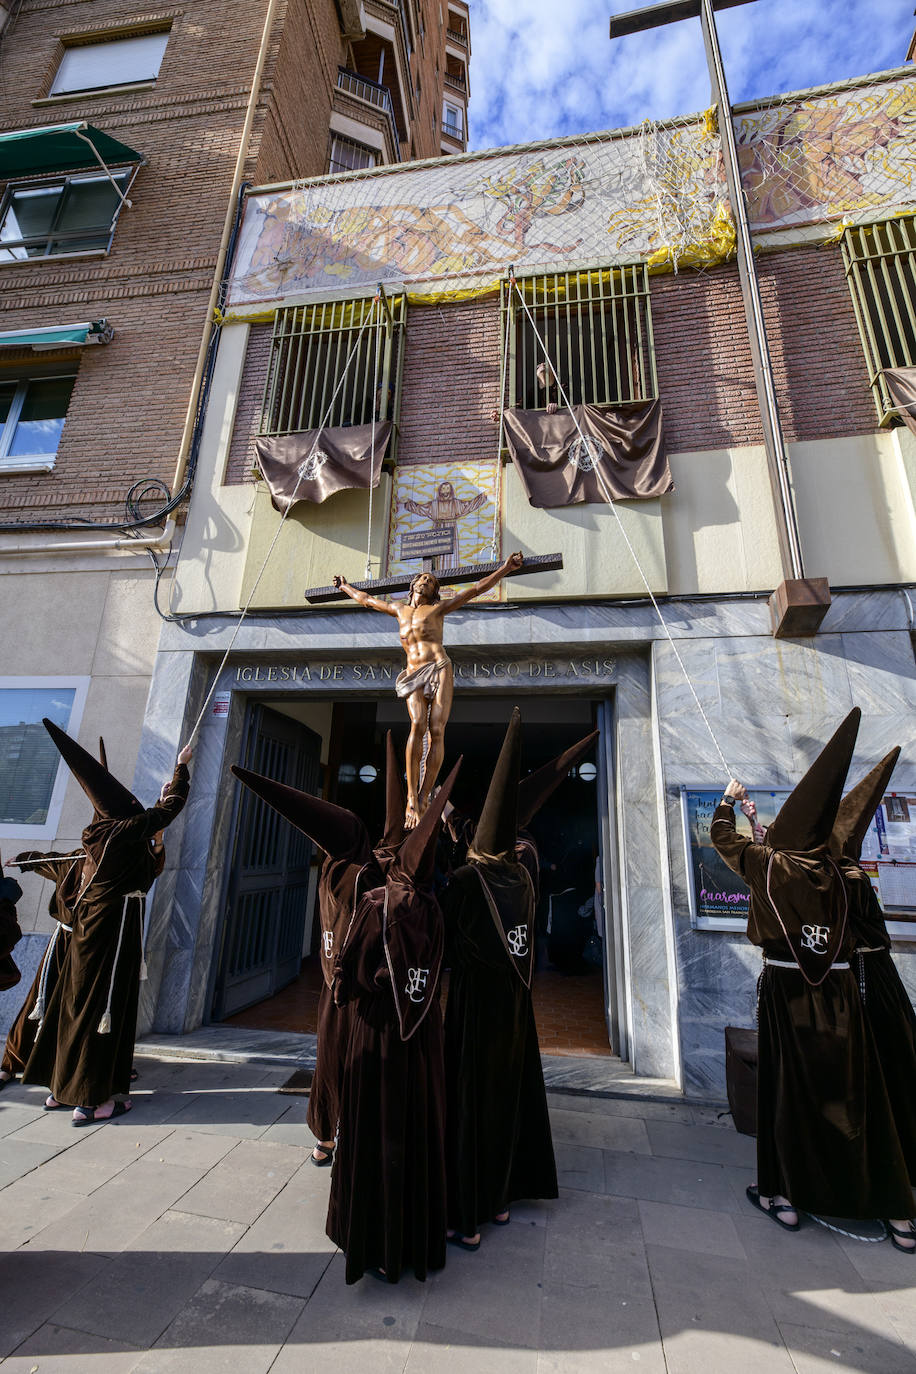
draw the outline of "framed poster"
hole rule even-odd
[[[687,867],[691,925],[700,930],[745,931],[749,901],[748,891],[742,880],[725,865],[712,846],[709,828],[724,789],[681,785],[680,794]],[[861,866],[869,875],[887,919],[887,929],[893,939],[916,940],[916,793],[888,793],[880,805],[863,843]],[[756,803],[759,821],[765,828],[774,818],[791,789],[748,788],[751,799]],[[736,819],[739,829],[750,826],[736,805]]]
[[[723,787],[689,787],[683,784],[680,789],[688,878],[691,924],[697,929],[745,932],[749,906],[748,889],[740,878],[730,870],[714,849],[710,836],[710,825],[723,793]],[[766,826],[773,820],[791,790],[761,788],[748,788],[750,798],[756,803],[759,823]],[[743,825],[749,830],[749,824],[736,805],[736,818],[739,828]]]

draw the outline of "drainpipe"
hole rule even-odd
[[[140,551],[168,548],[174,538],[176,523],[170,516],[161,532],[137,538],[126,536],[106,539],[62,542],[8,545],[0,546],[0,554],[4,558],[43,556],[84,552],[127,550]]]
[[[268,49],[279,0],[268,0],[267,10],[237,157],[206,315],[176,467],[171,488],[173,492],[179,490],[184,479],[197,412],[198,397],[207,357],[213,313],[219,301],[220,288],[229,243],[236,215],[236,210],[251,132],[257,107]]]

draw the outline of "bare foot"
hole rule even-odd
[[[421,813],[419,809],[419,803],[413,803],[409,800],[405,812],[404,828],[406,832],[416,827],[419,822]]]
[[[893,1242],[898,1249],[908,1251],[916,1250],[916,1234],[913,1230],[913,1225],[911,1221],[904,1219],[889,1219],[887,1225],[891,1229]]]
[[[798,1215],[789,1200],[781,1195],[777,1195],[770,1198],[761,1195],[760,1201],[762,1208],[766,1211],[771,1210],[771,1206],[789,1210],[782,1210],[779,1215],[786,1226],[795,1226],[798,1222]]]

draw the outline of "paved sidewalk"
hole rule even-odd
[[[119,1374],[123,1371],[253,1374],[458,1374],[613,1374],[638,1368],[646,1374],[817,1374],[829,1370],[916,1374],[916,1264],[889,1247],[844,1241],[809,1222],[798,1236],[786,1235],[745,1203],[744,1188],[753,1178],[753,1144],[710,1110],[673,1102],[551,1094],[562,1195],[558,1202],[517,1207],[507,1229],[488,1228],[477,1255],[450,1251],[447,1269],[423,1285],[407,1277],[396,1288],[368,1279],[346,1288],[341,1257],[323,1234],[329,1173],[310,1166],[304,1100],[276,1093],[291,1069],[261,1065],[146,1059],[130,1116],[77,1133],[66,1114],[42,1114],[40,1091],[14,1086],[0,1094],[0,1350],[3,1374]]]

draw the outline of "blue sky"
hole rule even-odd
[[[470,0],[472,57],[470,66],[469,147],[478,149],[637,124],[647,117],[662,119],[704,108],[709,104],[709,86],[699,20],[693,19],[611,42],[608,36],[609,15],[642,7],[634,0]],[[716,13],[732,102],[800,89],[902,65],[914,27],[913,0],[759,0]]]

